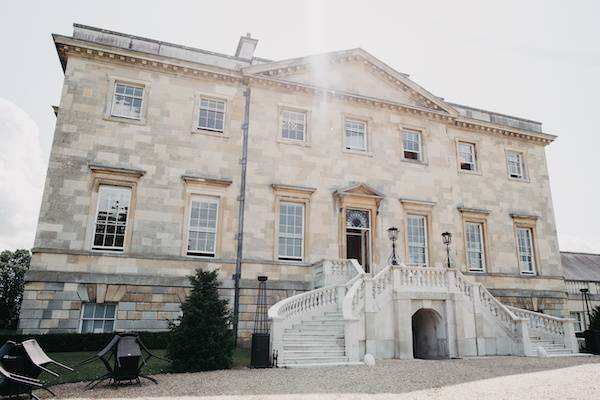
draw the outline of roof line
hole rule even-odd
[[[542,125],[543,123],[539,121],[529,119],[517,116],[502,113],[491,110],[484,109],[453,102],[446,101],[448,104],[460,107],[468,108],[477,111],[494,114],[497,115],[509,118],[513,118],[527,122],[529,122]]]
[[[241,61],[248,62],[248,59],[246,59],[222,53],[216,52],[211,51],[189,46],[167,42],[149,38],[106,29],[91,26],[77,23],[73,23],[73,27],[87,29],[105,33],[117,35],[133,39],[155,43],[161,45],[166,45],[188,50],[194,51],[198,52]],[[272,60],[264,59],[265,58],[253,57],[256,59],[263,61],[272,62]]]
[[[584,252],[566,251],[560,251],[560,254],[572,254],[585,255],[600,256],[600,253],[592,253]]]

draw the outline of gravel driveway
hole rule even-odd
[[[102,386],[86,392],[82,383],[60,385],[53,388],[59,398],[103,398],[201,396],[328,393],[399,393],[425,390],[422,398],[429,398],[429,391],[434,397],[444,386],[462,384],[488,386],[480,380],[502,376],[529,373],[537,371],[552,370],[586,364],[580,367],[587,374],[591,373],[600,378],[600,357],[525,358],[521,357],[488,357],[456,360],[429,361],[425,360],[390,360],[378,362],[376,366],[370,368],[365,366],[322,368],[254,370],[250,369],[217,371],[189,374],[172,374],[154,375],[159,381],[159,386],[145,381],[142,386],[125,386],[118,389]],[[562,371],[549,371],[556,376],[565,378]],[[517,382],[523,382],[522,377],[505,377]],[[600,385],[596,377],[590,384]],[[294,399],[307,396],[290,396]],[[274,400],[284,396],[273,396]],[[498,390],[503,390],[501,385]]]

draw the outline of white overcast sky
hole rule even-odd
[[[600,134],[597,121],[600,108],[600,1],[451,1],[447,0],[433,1],[286,1],[149,1],[33,1],[21,0],[2,3],[0,17],[0,249],[28,248],[32,246],[55,121],[50,105],[59,103],[63,76],[50,33],[71,34],[75,22],[229,54],[234,52],[239,36],[249,32],[259,40],[256,55],[275,60],[335,50],[361,47],[399,71],[411,74],[411,78],[431,92],[451,101],[541,121],[546,132],[560,136],[547,150],[550,177],[561,250],[600,252],[600,178],[598,172],[600,157]]]

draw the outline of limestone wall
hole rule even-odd
[[[351,103],[319,95],[254,84],[251,96],[243,278],[251,280],[264,273],[273,281],[310,286],[312,277],[311,264],[323,258],[341,258],[340,213],[332,192],[360,181],[382,193],[373,245],[376,272],[386,262],[391,250],[385,230],[392,225],[400,227],[399,256],[406,260],[405,223],[406,211],[400,199],[423,201],[431,205],[428,254],[431,266],[441,266],[446,260],[440,234],[445,231],[453,232],[452,261],[460,267],[466,262],[463,217],[458,207],[486,210],[486,274],[472,275],[492,289],[521,291],[521,295],[554,298],[564,289],[543,144],[499,135],[463,129],[439,120],[355,102]],[[219,268],[224,282],[230,281],[234,268],[237,225],[244,87],[236,81],[190,75],[69,56],[32,259],[32,272],[64,272],[57,281],[41,281],[30,275],[21,329],[76,329],[77,304],[86,299],[74,295],[84,291],[70,274],[82,273],[105,276],[126,274],[139,277],[136,285],[152,292],[152,276],[182,278],[197,268]],[[123,254],[90,251],[95,207],[94,182],[90,164],[141,171],[128,227],[131,235]],[[222,188],[218,250],[214,259],[186,257],[185,228],[186,188],[183,175],[203,176],[232,182]],[[275,196],[272,183],[314,188],[307,207],[305,260],[298,262],[277,261]],[[126,121],[109,116],[111,82],[115,79],[140,83],[146,87],[146,104],[142,121]],[[513,214],[535,216],[536,278],[520,276],[515,245]],[[194,129],[198,102],[201,95],[222,98],[227,104],[225,131],[222,135]],[[307,142],[297,145],[279,139],[279,111],[286,106],[307,111]],[[343,125],[345,116],[366,120],[368,127],[368,151],[362,154],[343,148]],[[424,161],[419,163],[401,159],[401,131],[405,128],[423,131]],[[458,139],[476,143],[480,173],[459,172],[456,147]],[[505,153],[508,148],[525,153],[528,179],[524,182],[508,179]],[[392,97],[389,85],[372,85],[371,97]],[[363,88],[361,73],[347,73],[344,79],[352,88]],[[139,310],[122,310],[123,321],[133,321]],[[548,309],[557,310],[561,307],[550,300],[540,300]],[[164,327],[161,321],[146,325],[149,330]],[[144,324],[123,322],[123,330]],[[168,295],[171,286],[155,284]],[[145,312],[161,313],[160,307]],[[43,316],[38,326],[33,320]],[[173,298],[162,303],[175,304]]]

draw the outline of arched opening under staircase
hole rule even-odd
[[[422,308],[413,314],[412,319],[413,353],[413,358],[428,359],[444,359],[449,357],[448,346],[448,342],[446,328],[442,317],[439,313],[432,309],[424,309]]]

